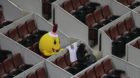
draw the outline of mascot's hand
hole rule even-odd
[[[59,52],[65,51],[64,50],[62,47]]]

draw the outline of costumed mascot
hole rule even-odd
[[[54,23],[53,30],[50,32],[49,32],[41,37],[40,41],[39,42],[39,48],[40,52],[44,55],[42,56],[48,57],[59,53],[60,49],[63,50],[59,47],[61,47],[60,44],[60,37],[59,39],[57,32],[56,34],[58,26],[55,24]]]

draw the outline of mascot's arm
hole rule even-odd
[[[46,56],[51,56],[57,54],[65,49],[60,49],[60,51],[58,52],[48,52],[44,50],[44,51],[41,52]]]
[[[42,50],[43,55],[46,56],[50,56],[55,55],[51,53],[44,50],[43,52]]]

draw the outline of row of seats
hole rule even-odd
[[[117,55],[115,56],[121,57],[121,58],[125,56],[125,44],[139,36],[140,36],[140,30],[139,32],[140,29],[135,27],[135,25],[133,19],[130,17],[124,20],[125,21],[120,22],[116,25],[111,27],[106,31],[105,31],[108,36],[113,40],[112,45],[112,54]]]
[[[0,28],[1,28],[11,23],[13,22],[11,21],[6,21],[4,17],[3,10],[3,8],[1,4],[0,7]]]
[[[140,39],[139,39],[133,43],[132,42],[132,46],[136,47],[136,48],[140,49]]]
[[[114,70],[115,69],[112,63],[111,59],[107,58],[108,59],[105,59],[100,63],[97,64],[86,71],[82,74],[77,77],[82,78],[102,78],[104,75],[105,74],[111,73],[113,69]]]
[[[39,53],[41,53],[38,48],[38,43],[40,39],[42,36],[43,35],[48,32],[46,31],[44,31],[38,30],[34,20],[30,20],[28,21],[23,24],[18,26],[14,29],[9,30],[6,34],[7,36],[18,42],[24,46],[28,48],[34,52],[35,52],[40,55],[44,57],[42,54]]]
[[[34,72],[30,73],[25,77],[28,78],[48,78],[48,77],[44,68],[45,67],[42,67],[38,69]]]
[[[0,78],[11,78],[24,71],[33,66],[29,64],[25,64],[23,60],[21,55],[19,54],[21,53],[16,53],[18,54],[15,54],[5,60],[1,63],[0,64]]]
[[[85,16],[87,14],[93,11],[98,7],[101,5],[99,3],[91,2],[88,0],[67,0],[63,2],[61,6],[63,8],[67,11],[72,14],[78,19],[83,22],[84,22]]]
[[[93,60],[92,58],[92,62],[91,64],[91,60],[90,59],[90,64],[87,60],[85,63],[87,63],[86,66],[82,66],[82,63],[79,61],[78,60],[73,62],[70,61],[70,56],[69,52],[67,52],[62,56],[60,56],[53,61],[53,63],[60,67],[64,69],[70,73],[74,75],[75,74],[83,70],[84,69],[95,62],[96,62],[96,61],[95,57]],[[85,59],[87,58],[82,57]],[[90,58],[90,55],[89,56]]]
[[[66,70],[66,71],[68,71],[69,73],[73,74],[73,75],[81,71],[82,69],[78,69],[77,65],[78,66],[79,62],[78,61],[72,62],[70,61],[70,55],[68,51],[65,55],[59,57],[53,62],[55,64],[58,66]],[[84,69],[84,68],[83,68]]]
[[[6,35],[16,41],[23,45],[23,46],[28,47],[32,46],[33,44],[34,43],[39,41],[40,37],[46,33],[47,32],[38,30],[34,20],[30,20],[21,25],[19,25],[15,28],[8,31],[5,35]]]
[[[106,5],[102,7],[91,13],[87,14],[85,19],[86,23],[85,21],[86,24],[89,28],[89,40],[93,40],[95,45],[96,43],[97,45],[98,40],[97,42],[98,38],[98,29],[102,27],[112,21],[118,18],[120,16],[113,15],[108,5]]]
[[[94,5],[91,5],[96,3],[91,2],[88,0],[67,0],[63,2],[61,6],[63,8],[67,11],[72,14],[76,11],[77,11],[83,7],[86,7],[92,9],[92,7],[94,7],[98,4]]]
[[[71,62],[69,56],[70,58],[70,55],[68,51],[66,54],[57,58],[53,63],[59,66],[64,69],[68,69],[70,67],[75,65],[73,64],[78,64],[76,62],[74,63]]]
[[[139,2],[135,0],[116,0],[119,2],[127,6],[132,9],[136,8],[136,7],[140,6],[140,2]]]

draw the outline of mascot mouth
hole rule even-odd
[[[55,52],[59,52],[59,49],[53,49],[52,47],[52,51]]]

